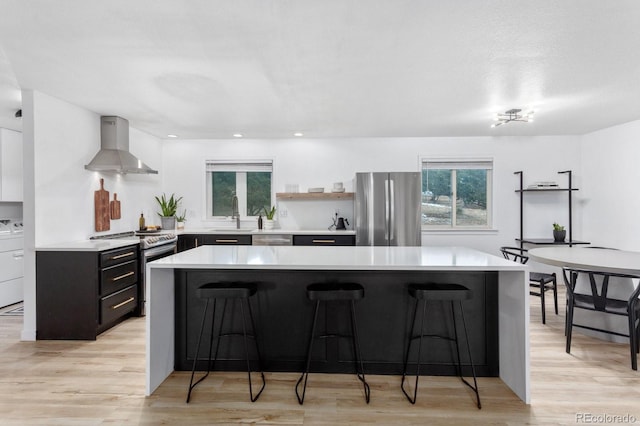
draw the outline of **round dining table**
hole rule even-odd
[[[640,252],[628,251],[604,248],[570,247],[565,246],[557,247],[553,247],[535,248],[528,251],[530,259],[537,262],[555,266],[623,274],[635,275],[640,274]]]

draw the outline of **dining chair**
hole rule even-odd
[[[558,315],[557,284],[557,279],[555,273],[530,272],[529,276],[530,286],[530,295],[541,297],[542,323],[546,325],[545,292],[549,290],[553,291],[555,314]],[[506,259],[518,262],[523,264],[527,263],[529,259],[526,248],[502,246],[500,250],[504,257]]]
[[[640,347],[640,324],[637,324],[640,317],[640,302],[638,298],[640,294],[640,275],[631,275],[567,268],[563,268],[563,275],[567,290],[567,297],[566,352],[570,353],[573,326],[581,328],[629,338],[632,370],[637,370],[637,357]],[[581,309],[589,311],[596,311],[618,316],[626,316],[628,320],[628,334],[583,324],[574,323],[574,309]],[[622,299],[621,292],[626,287],[627,299]],[[617,291],[618,295],[611,295]]]

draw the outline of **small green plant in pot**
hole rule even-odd
[[[566,237],[566,232],[565,227],[560,225],[557,223],[553,223],[553,231],[554,241],[557,242],[564,242]]]
[[[274,225],[274,219],[276,211],[276,207],[274,206],[273,205],[269,211],[266,207],[264,208],[263,209],[265,214],[266,220],[265,219],[264,229],[267,230],[273,229]]]
[[[186,209],[185,209],[182,214],[176,215],[177,227],[177,229],[184,229],[184,222],[186,222]]]
[[[175,229],[176,214],[177,210],[179,204],[183,197],[176,198],[173,193],[168,199],[164,193],[163,193],[161,197],[156,196],[155,198],[159,205],[161,210],[158,214],[161,218],[161,225],[163,229]]]

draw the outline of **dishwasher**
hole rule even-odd
[[[272,246],[279,245],[279,246],[286,245],[292,245],[292,239],[293,239],[291,234],[282,234],[271,233],[267,234],[252,234],[252,245],[268,246]]]

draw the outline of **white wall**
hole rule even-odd
[[[640,179],[640,168],[638,164],[640,157],[640,120],[583,135],[581,142],[584,208],[584,237],[593,244],[599,246],[606,246],[635,251],[640,251],[640,222],[639,218],[640,206],[640,197],[637,196]]]
[[[111,232],[136,230],[140,212],[151,212],[154,207],[153,195],[160,193],[161,181],[159,175],[118,175],[88,171],[83,168],[98,151],[100,144],[100,115],[38,92],[23,91],[23,117],[25,181],[24,219],[25,229],[25,310],[23,339],[32,340],[35,336],[35,247],[67,241],[82,240],[96,234],[94,226],[94,191],[99,189],[99,179],[104,177],[105,187],[113,200],[113,193],[117,192],[122,208],[122,219],[111,222]],[[154,169],[161,169],[161,147],[158,139],[131,128],[130,137],[131,151]]]
[[[13,202],[0,201],[0,219],[22,219],[22,201],[11,201]],[[0,144],[5,143],[12,143],[22,145],[22,133],[11,130],[0,128]],[[19,166],[17,170],[21,171],[21,166]],[[22,197],[18,198],[22,200]]]
[[[204,163],[206,159],[274,159],[274,185],[276,193],[284,191],[285,184],[299,184],[301,192],[311,187],[324,187],[328,192],[334,182],[343,181],[348,191],[353,190],[352,181],[357,171],[419,171],[419,157],[478,157],[494,159],[494,173],[495,205],[494,220],[496,231],[455,234],[450,232],[432,232],[423,234],[423,245],[465,245],[495,254],[501,245],[514,244],[519,231],[518,196],[514,191],[519,183],[514,171],[523,170],[525,174],[525,185],[538,181],[556,180],[566,186],[566,178],[556,173],[561,170],[573,169],[576,185],[581,185],[579,145],[580,138],[576,136],[551,136],[547,137],[401,138],[351,139],[217,140],[175,140],[163,142],[163,187],[166,192],[185,197],[182,204],[188,211],[187,228],[216,227],[216,223],[204,222]],[[279,217],[281,226],[323,229],[327,227],[336,207],[351,220],[353,212],[352,202],[281,201],[277,204],[280,211],[287,210],[287,218]],[[525,223],[528,237],[552,237],[552,222],[566,222],[568,216],[566,199],[554,194],[528,200]],[[574,214],[574,238],[580,238],[581,214],[577,208]]]

